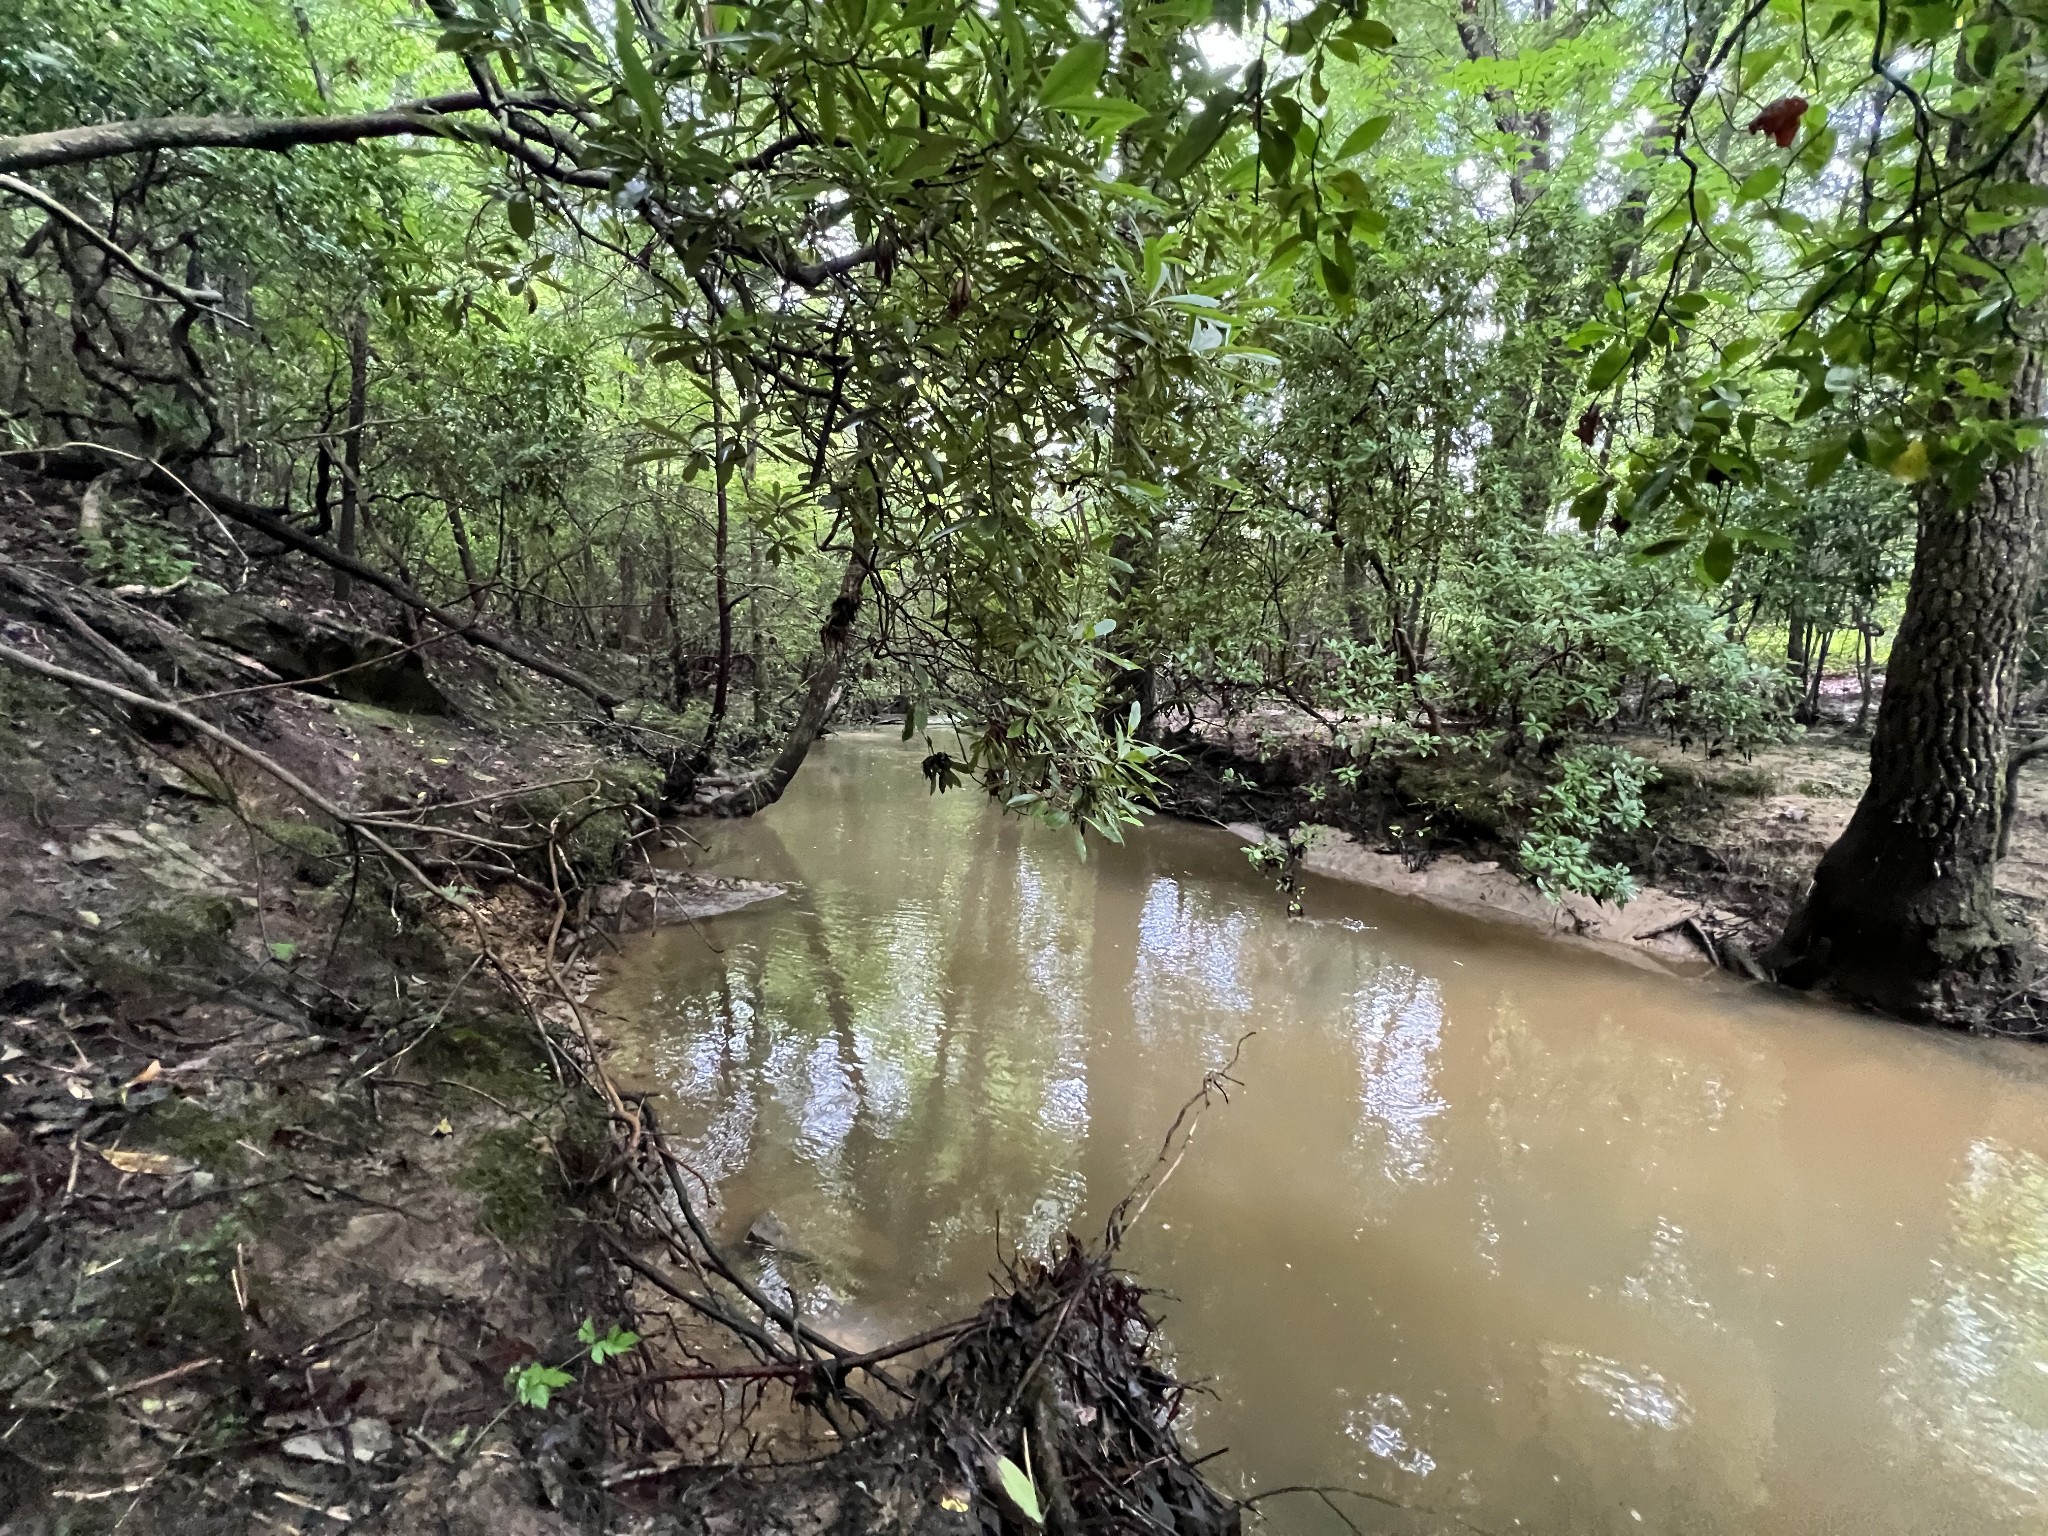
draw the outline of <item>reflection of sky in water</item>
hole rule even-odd
[[[1658,1373],[1645,1367],[1631,1368],[1617,1360],[1548,1343],[1542,1347],[1543,1358],[1552,1378],[1589,1393],[1602,1404],[1611,1417],[1633,1424],[1667,1430],[1679,1429],[1690,1422],[1693,1414],[1683,1392]]]
[[[852,1127],[861,1102],[849,1077],[856,1067],[843,1059],[837,1039],[820,1040],[809,1056],[805,1076],[810,1088],[799,1115],[800,1143],[806,1156],[821,1162],[834,1161]]]
[[[919,1031],[927,1037],[912,1051],[899,1051],[876,1032],[864,1027],[855,1033],[858,1054],[863,1065],[866,1110],[879,1135],[885,1138],[910,1114],[914,1105],[914,1092],[902,1060],[931,1056],[929,1032]]]
[[[746,1167],[757,1116],[757,1105],[753,1094],[747,1087],[736,1089],[719,1107],[710,1122],[695,1142],[688,1146],[686,1160],[706,1179],[715,1185]]]
[[[1251,1010],[1252,999],[1239,973],[1240,953],[1249,936],[1250,920],[1242,911],[1215,912],[1213,900],[1202,900],[1171,878],[1152,879],[1139,918],[1140,949],[1131,985],[1139,1026],[1151,1034],[1160,1020],[1199,1006],[1244,1013]]]
[[[1915,1439],[1932,1442],[1950,1465],[2004,1485],[2015,1508],[2048,1516],[2048,1163],[2034,1153],[1982,1139],[1970,1146],[1967,1171],[1953,1192],[1957,1236],[1948,1253],[1932,1261],[1932,1292],[1915,1302],[1897,1352],[1888,1396],[1900,1427]]]
[[[1437,1467],[1436,1459],[1414,1440],[1416,1433],[1408,1406],[1395,1394],[1383,1392],[1370,1395],[1362,1404],[1347,1411],[1344,1416],[1343,1431],[1369,1455],[1415,1477],[1426,1477]]]
[[[1047,1127],[1078,1140],[1085,1135],[1088,1125],[1088,1092],[1085,1076],[1077,1073],[1048,1082],[1040,1119]]]
[[[1621,1288],[1624,1298],[1672,1317],[1688,1317],[1715,1326],[1711,1305],[1703,1294],[1684,1253],[1685,1233],[1682,1227],[1664,1217],[1658,1217],[1652,1236],[1650,1257],[1642,1267],[1625,1278]]]
[[[1086,930],[1072,919],[1071,892],[1047,881],[1036,857],[1028,853],[1019,858],[1016,882],[1018,900],[1017,935],[1031,983],[1030,1007],[1049,1016],[1032,1031],[1050,1040],[1055,1064],[1048,1072],[1039,1108],[1040,1124],[1076,1144],[1085,1137],[1089,1123],[1089,1095],[1085,1074],[1090,970],[1082,939]]]
[[[1377,1149],[1384,1174],[1397,1182],[1420,1181],[1428,1175],[1437,1153],[1430,1124],[1449,1107],[1435,1086],[1443,1019],[1440,983],[1404,967],[1389,965],[1373,973],[1352,1001],[1352,1033],[1361,1077],[1360,1100],[1364,1117],[1361,1150],[1369,1156]]]
[[[1085,1194],[1085,1183],[1077,1176],[1070,1173],[1059,1178],[1056,1187],[1043,1193],[1034,1203],[1017,1246],[1026,1253],[1048,1253],[1053,1251],[1061,1238],[1073,1228],[1078,1207]]]

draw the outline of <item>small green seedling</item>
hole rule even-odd
[[[507,1381],[520,1405],[546,1410],[553,1393],[573,1383],[575,1377],[565,1366],[575,1363],[573,1358],[562,1367],[551,1366],[539,1361],[529,1361],[508,1371]],[[637,1333],[614,1325],[600,1336],[593,1319],[586,1318],[579,1327],[577,1337],[584,1346],[582,1353],[595,1365],[602,1365],[632,1350],[640,1341]]]
[[[569,1372],[538,1361],[530,1361],[509,1371],[507,1380],[520,1404],[543,1410],[548,1407],[552,1393],[571,1384],[574,1378]]]
[[[593,1320],[585,1319],[578,1331],[578,1340],[585,1344],[592,1363],[599,1366],[637,1346],[640,1337],[635,1333],[615,1326],[603,1337],[598,1337]]]

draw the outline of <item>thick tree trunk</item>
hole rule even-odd
[[[857,534],[839,590],[820,633],[820,655],[809,681],[804,702],[774,761],[760,774],[744,781],[712,799],[688,808],[695,814],[741,816],[755,814],[780,798],[802,765],[839,696],[839,687],[864,589],[874,570],[875,548],[873,534]]]
[[[343,471],[337,539],[337,551],[345,560],[355,560],[358,552],[358,522],[361,487],[362,444],[367,411],[368,311],[359,308],[352,318],[348,335],[350,380],[343,451]],[[352,595],[353,580],[347,569],[335,568],[333,590],[337,602],[347,603]]]
[[[1921,486],[1914,567],[1904,612],[1893,645],[1872,739],[1872,779],[1847,829],[1823,858],[1804,902],[1767,958],[1768,967],[1791,986],[1823,986],[1852,1000],[1911,1017],[1957,1025],[1975,1022],[2031,980],[2032,959],[1999,909],[1994,884],[2007,791],[2008,742],[2043,543],[2044,463],[2038,450],[1992,468],[1967,504],[1957,504],[1936,478]],[[2044,359],[2032,348],[2022,350],[2003,411],[2009,420],[2037,418],[2044,405]],[[2048,184],[2048,131],[2036,123],[2008,175],[2038,185]],[[2001,232],[2002,257],[2013,261],[2043,231],[2039,217]]]
[[[1801,987],[1821,985],[1855,1001],[1911,1017],[1965,1024],[2026,983],[2026,961],[1998,908],[1993,885],[2005,780],[2007,741],[2040,549],[2044,481],[2038,453],[2000,466],[1986,476],[1971,504],[1956,507],[1932,481],[1922,493],[1915,564],[1905,610],[1894,644],[1872,742],[1873,778],[1850,824],[1821,861],[1808,896],[1766,961],[1782,981]],[[2010,408],[2019,417],[2038,414],[2042,401],[2042,364],[2030,354],[2021,365]]]

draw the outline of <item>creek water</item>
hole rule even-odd
[[[1357,888],[1315,881],[1296,920],[1225,832],[1162,821],[1078,861],[1070,838],[1005,815],[975,793],[926,794],[911,749],[881,737],[844,736],[820,745],[785,800],[757,819],[712,827],[695,868],[791,883],[786,899],[632,943],[604,999],[629,1072],[666,1095],[698,1167],[720,1186],[729,1233],[772,1208],[808,1259],[782,1262],[784,1277],[846,1333],[878,1341],[977,1305],[1003,1250],[1098,1231],[1103,1215],[1147,1166],[1182,1100],[1244,1040],[1230,1103],[1212,1108],[1124,1256],[1157,1297],[1178,1373],[1205,1382],[1187,1429],[1220,1485],[1245,1493],[1303,1483],[1347,1485],[1423,1508],[1408,1514],[1337,1495],[1363,1529],[1396,1531],[1994,1533],[2048,1530],[2048,1055],[1800,1006],[1752,989],[1676,979]],[[1342,1530],[1315,1498],[1290,1493],[1262,1507],[1278,1531]]]

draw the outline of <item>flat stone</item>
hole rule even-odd
[[[746,1230],[745,1240],[758,1246],[778,1250],[788,1250],[790,1242],[790,1235],[785,1224],[778,1215],[771,1210],[764,1210]]]

